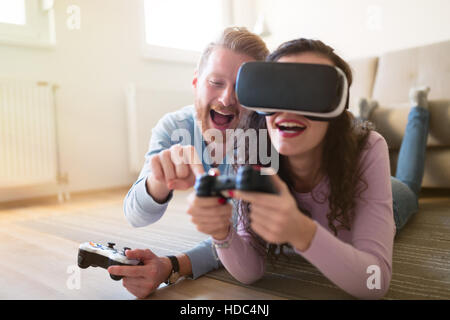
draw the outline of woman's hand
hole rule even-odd
[[[307,250],[315,234],[316,226],[314,222],[308,217],[301,213],[297,206],[296,202],[285,183],[274,173],[272,180],[279,193],[278,195],[256,192],[233,191],[234,197],[251,203],[250,212],[250,225],[253,230],[267,242],[276,244],[289,243],[297,249],[301,251]]]
[[[196,226],[198,231],[210,235],[217,240],[224,240],[228,235],[231,223],[232,211],[232,206],[224,198],[216,197],[197,197],[194,191],[188,198],[189,207],[188,208],[187,213],[191,215],[191,220]]]

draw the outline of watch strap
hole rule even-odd
[[[174,256],[167,256],[171,262],[172,268],[172,272],[174,272],[178,273],[179,271],[179,264],[178,259]]]
[[[172,269],[166,281],[164,282],[168,285],[174,284],[180,277],[179,270],[179,264],[178,259],[174,256],[167,256],[171,262],[172,268]]]

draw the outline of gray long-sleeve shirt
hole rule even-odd
[[[155,201],[148,193],[146,187],[146,180],[150,173],[150,166],[149,161],[152,156],[176,144],[187,145],[194,145],[202,160],[203,166],[206,172],[211,168],[211,159],[208,152],[204,152],[206,147],[199,127],[196,122],[196,115],[194,105],[189,105],[176,112],[170,113],[165,115],[152,130],[152,135],[150,140],[149,149],[145,156],[145,162],[137,180],[133,185],[126,196],[124,202],[124,210],[127,221],[134,227],[143,227],[156,222],[161,218],[166,210],[172,194],[165,203],[161,204]],[[204,274],[218,268],[222,265],[213,251],[211,237],[200,243],[195,247],[185,252],[191,261],[193,277],[195,279]],[[218,168],[222,174],[228,174],[232,173],[232,166],[225,160]]]

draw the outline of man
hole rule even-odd
[[[204,50],[193,78],[192,84],[195,98],[194,106],[188,106],[178,111],[164,116],[153,130],[149,148],[144,166],[137,180],[125,198],[124,209],[127,220],[135,227],[141,227],[156,222],[163,215],[172,196],[173,190],[183,190],[194,186],[196,175],[215,167],[223,174],[231,173],[232,168],[226,159],[226,130],[239,128],[247,112],[238,102],[235,92],[235,85],[238,69],[245,62],[265,59],[269,52],[264,42],[256,35],[243,28],[234,27],[225,29],[219,38]],[[177,275],[196,278],[220,266],[211,246],[211,238],[199,244],[194,248],[175,257],[159,257],[149,250],[130,250],[126,252],[128,258],[141,260],[144,265],[137,267],[111,267],[107,270],[112,274],[124,276],[123,284],[126,289],[139,298],[144,298],[154,291],[163,282],[173,283],[176,277],[168,278],[178,269]],[[212,158],[210,154],[204,150],[215,144],[214,152],[222,155],[222,161],[217,163],[217,155]],[[222,134],[211,139],[210,132]]]

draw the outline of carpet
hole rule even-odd
[[[450,198],[426,199],[420,201],[419,211],[395,237],[393,256],[393,273],[389,291],[383,299],[423,300],[428,299],[450,299]],[[353,299],[322,275],[320,271],[303,258],[299,256],[288,260],[283,258],[273,266],[267,264],[267,274],[260,280],[247,287],[251,287],[267,292],[272,292],[284,297],[292,299]],[[239,283],[225,270],[218,270],[208,274],[207,276],[233,283]]]

